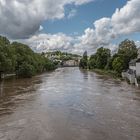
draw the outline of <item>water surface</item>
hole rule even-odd
[[[5,80],[0,83],[0,140],[140,140],[140,90],[124,82],[110,78],[106,76],[96,74],[92,72],[81,71],[77,68],[61,68],[53,72],[40,75],[36,76],[31,79],[14,79]]]

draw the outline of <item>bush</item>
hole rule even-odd
[[[51,71],[55,69],[56,68],[55,64],[50,61],[51,60],[46,60],[45,65],[45,70],[47,71]]]
[[[31,65],[25,62],[21,65],[20,66],[17,72],[17,74],[18,76],[26,78],[31,78],[34,74],[35,76],[35,68]]]

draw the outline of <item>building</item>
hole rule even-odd
[[[133,73],[137,76],[135,77],[139,77],[140,75],[140,58],[132,60],[131,60],[129,64],[129,71],[133,71],[131,72]]]
[[[79,62],[75,60],[66,60],[68,61],[64,61],[63,64],[64,67],[74,67],[79,66]]]
[[[138,51],[138,58],[136,59],[131,60],[129,63],[129,68],[126,72],[122,72],[122,76],[123,78],[127,78],[130,82],[131,84],[135,84],[138,85],[137,79],[140,77],[140,48]]]

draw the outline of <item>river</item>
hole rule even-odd
[[[53,72],[47,73],[40,75],[34,77],[30,79],[17,79],[13,78],[8,80],[5,80],[0,83],[0,140],[140,140],[140,89],[134,87],[124,82],[119,81],[106,76],[96,74],[92,72],[82,71],[77,68],[60,68]]]

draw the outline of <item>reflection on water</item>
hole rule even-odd
[[[63,69],[58,69],[54,72],[44,74],[36,76],[31,79],[15,79],[5,80],[0,83],[0,140],[69,140],[136,140],[140,140],[140,90],[136,88],[118,80],[115,80],[105,76],[96,74],[92,72],[84,71],[77,68],[61,68]]]

